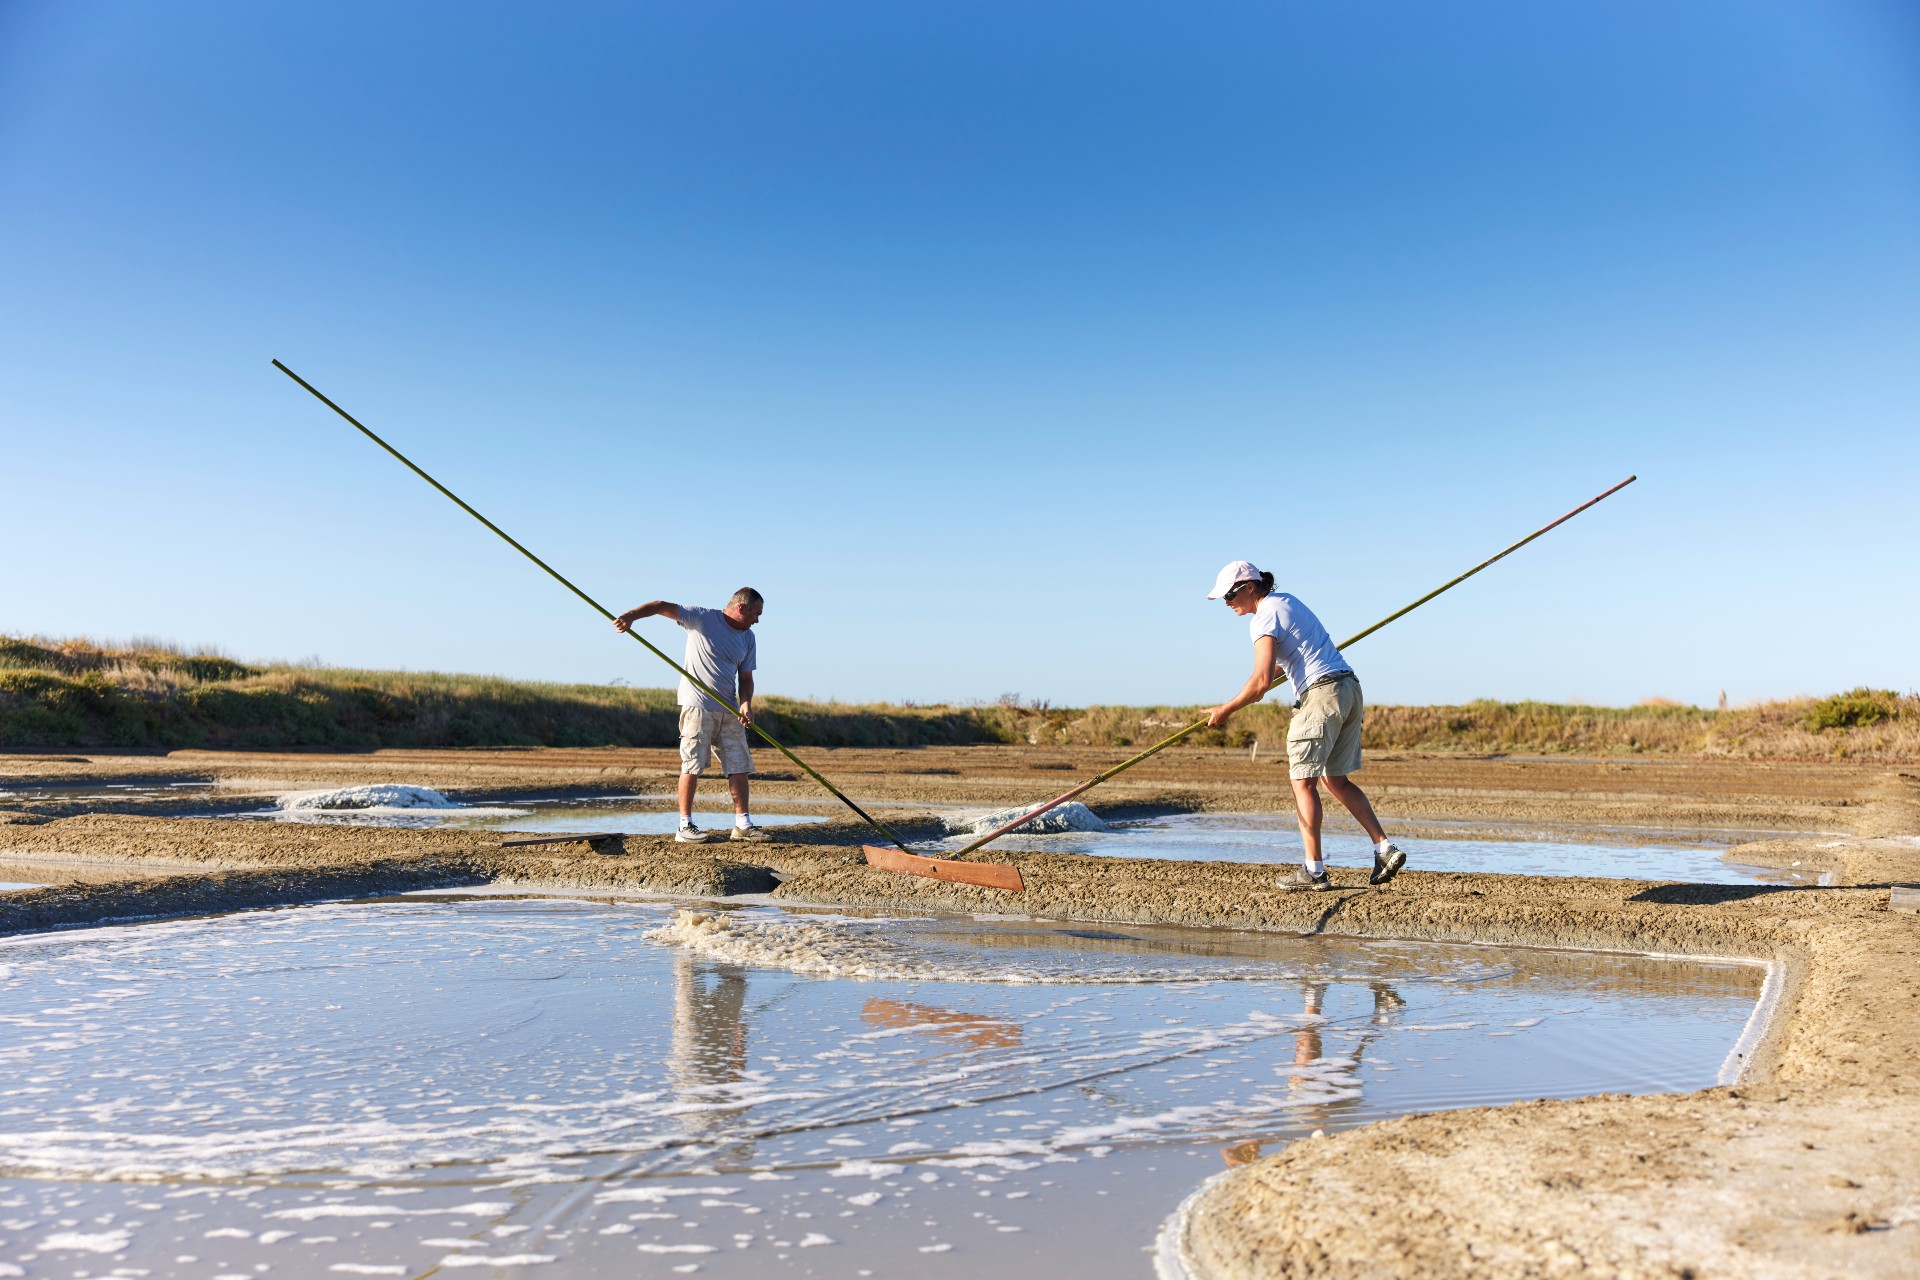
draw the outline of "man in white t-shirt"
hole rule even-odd
[[[767,840],[766,830],[751,823],[748,781],[753,766],[744,728],[751,725],[757,650],[752,628],[762,615],[764,603],[759,591],[741,587],[722,611],[655,600],[624,613],[615,620],[615,629],[625,634],[634,621],[660,614],[675,620],[687,633],[683,667],[726,700],[718,703],[683,675],[678,688],[681,770],[678,787],[680,823],[675,838],[679,842],[705,842],[719,834],[699,828],[693,821],[693,804],[699,778],[716,752],[731,792],[735,816],[732,840]]]
[[[1304,849],[1304,865],[1280,883],[1288,890],[1324,891],[1330,888],[1321,848],[1322,808],[1318,790],[1321,780],[1375,842],[1375,860],[1369,884],[1384,885],[1405,865],[1406,855],[1386,836],[1364,792],[1348,778],[1362,766],[1361,737],[1364,706],[1358,679],[1316,616],[1294,596],[1274,590],[1274,576],[1241,559],[1222,568],[1207,599],[1223,598],[1236,615],[1247,616],[1255,650],[1255,669],[1237,696],[1209,712],[1209,727],[1222,727],[1233,713],[1264,698],[1277,674],[1284,671],[1297,695],[1287,737],[1291,781]]]

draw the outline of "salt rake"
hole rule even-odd
[[[1016,867],[984,863],[948,864],[909,853],[904,843],[886,826],[876,819],[757,723],[747,726],[893,844],[892,850],[863,846],[870,864],[876,852],[901,861],[888,868],[950,881],[1021,891],[1024,887]],[[276,358],[273,365],[426,482],[507,543],[610,622],[617,616],[484,516]],[[628,634],[709,697],[737,714],[737,707],[633,629]],[[920,864],[941,864],[929,870]]]
[[[1181,741],[1207,725],[1203,717],[1143,751],[1027,812],[968,844],[950,856],[954,859],[960,859]],[[1340,644],[1342,650],[1377,631],[1634,482],[1638,475],[1632,475],[1484,561],[1361,631]],[[899,856],[891,851],[867,846],[866,850],[870,864],[882,865],[876,854],[892,860]],[[1268,693],[1285,683],[1288,677],[1283,674],[1268,684]]]

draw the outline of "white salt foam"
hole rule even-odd
[[[63,1232],[52,1234],[38,1244],[38,1249],[44,1252],[59,1251],[71,1251],[101,1253],[116,1253],[127,1249],[131,1238],[127,1230],[117,1228],[99,1233]]]
[[[714,960],[815,974],[875,979],[932,978],[931,966],[903,948],[876,937],[827,924],[740,919],[732,914],[680,909],[673,922],[648,931],[643,935],[648,941],[682,948]]]
[[[1081,802],[1070,801],[1014,829],[1018,834],[1055,834],[1073,832],[1108,832],[1113,828]],[[983,813],[975,812],[951,816],[943,819],[949,833],[987,834],[1026,813],[1032,805]]]
[[[379,809],[454,809],[462,807],[432,788],[401,784],[376,784],[281,795],[278,808],[288,811],[341,811]]]

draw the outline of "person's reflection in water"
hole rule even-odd
[[[744,1104],[726,1106],[726,1087],[743,1080],[747,1061],[747,1036],[743,1014],[748,985],[743,970],[701,964],[683,952],[675,957],[675,995],[671,1045],[668,1057],[669,1076],[677,1102],[689,1108],[680,1118],[690,1134],[700,1134],[720,1125]]]
[[[1022,1041],[1023,1029],[1019,1023],[986,1015],[958,1011],[932,1006],[880,998],[870,998],[864,1005],[861,1016],[864,1022],[891,1029],[908,1029],[946,1038],[961,1040],[971,1047],[980,1049],[1017,1047]]]
[[[1390,983],[1381,979],[1375,979],[1369,983],[1373,999],[1373,1010],[1372,1025],[1383,1026],[1389,1023],[1394,1013],[1404,1007],[1405,1000]],[[1367,1038],[1363,1036],[1359,1047],[1364,1048]],[[1359,1061],[1359,1049],[1357,1048],[1355,1058]]]
[[[1324,1056],[1322,1009],[1328,984],[1314,981],[1305,987],[1303,1014],[1310,1018],[1294,1031],[1295,1047],[1292,1064],[1299,1069],[1288,1075],[1288,1093],[1297,1098],[1324,1093],[1325,1086],[1318,1074],[1304,1070],[1320,1064]],[[1356,1039],[1350,1056],[1353,1073],[1357,1076],[1364,1053],[1379,1028],[1388,1025],[1405,1000],[1389,982],[1376,978],[1369,983],[1373,1006],[1369,1027]],[[1354,1105],[1358,1098],[1314,1102],[1297,1113],[1300,1127],[1323,1128],[1334,1110]],[[1261,1157],[1263,1144],[1261,1140],[1249,1140],[1222,1148],[1222,1155],[1228,1169],[1248,1164]]]
[[[1328,984],[1320,981],[1307,984],[1304,995],[1303,1021],[1294,1033],[1295,1047],[1293,1062],[1296,1070],[1288,1074],[1288,1094],[1295,1098],[1305,1098],[1324,1093],[1324,1087],[1316,1077],[1300,1068],[1308,1068],[1319,1062],[1323,1056],[1322,1028],[1324,1021],[1322,1009]],[[1300,1112],[1303,1123],[1319,1124],[1324,1122],[1325,1114],[1316,1107]]]

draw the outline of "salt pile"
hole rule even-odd
[[[338,811],[380,809],[452,809],[462,807],[434,789],[404,784],[376,784],[285,795],[280,798],[280,809],[291,811]]]
[[[1053,834],[1073,832],[1108,832],[1113,828],[1080,802],[1072,801],[1057,807],[1014,830],[1019,834]],[[944,821],[948,832],[983,835],[995,830],[1029,810],[1032,805],[983,813],[966,814],[948,817]]]

